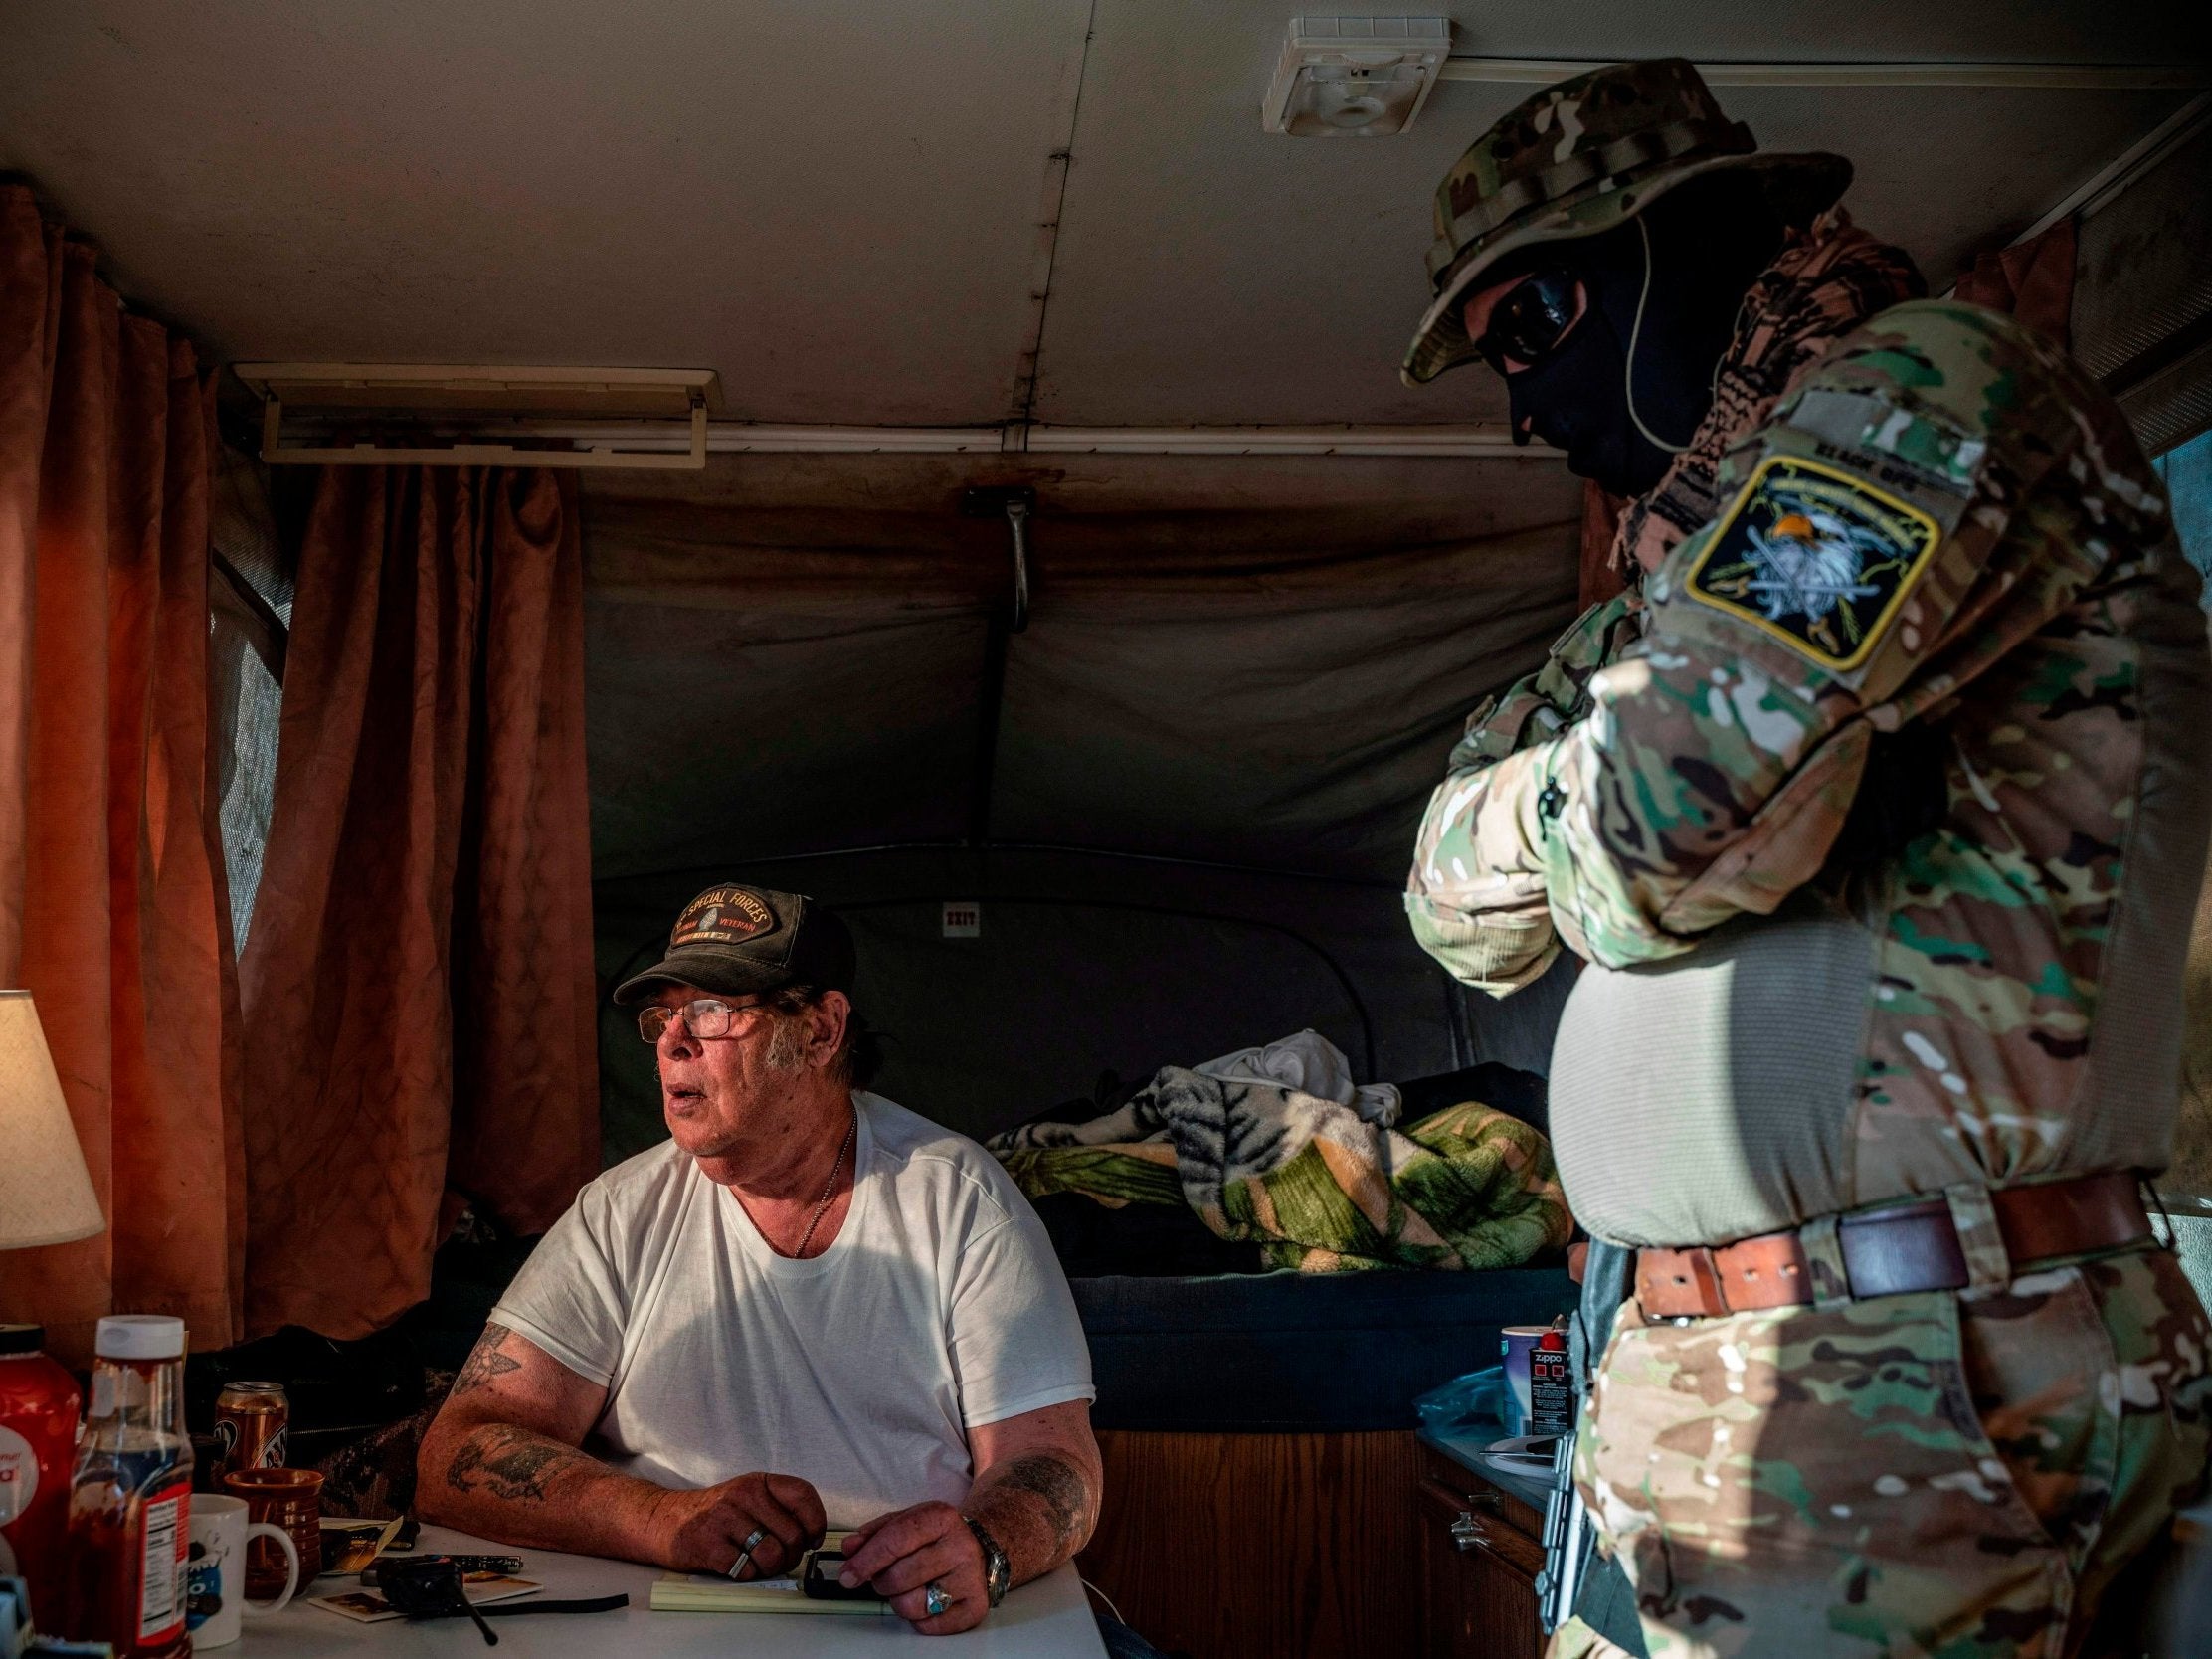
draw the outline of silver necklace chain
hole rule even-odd
[[[837,1178],[842,1169],[846,1154],[851,1148],[856,1136],[857,1120],[856,1111],[851,1119],[822,1197],[797,1247],[792,1253],[794,1259],[803,1259],[813,1235],[830,1202]]]

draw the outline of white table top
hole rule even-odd
[[[355,1577],[323,1577],[304,1589],[281,1614],[248,1620],[240,1643],[204,1652],[212,1659],[630,1659],[742,1654],[746,1659],[892,1654],[977,1659],[1103,1659],[1104,1647],[1072,1564],[1012,1592],[978,1629],[956,1637],[922,1637],[896,1616],[870,1618],[769,1614],[651,1612],[646,1601],[660,1569],[633,1564],[492,1544],[445,1529],[425,1527],[417,1551],[520,1555],[526,1564],[522,1575],[546,1584],[536,1600],[629,1593],[629,1608],[605,1613],[492,1619],[499,1647],[489,1650],[468,1619],[363,1624],[306,1604],[308,1596],[342,1593],[359,1585]]]

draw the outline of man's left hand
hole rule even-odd
[[[920,1633],[931,1635],[953,1634],[977,1627],[990,1611],[983,1550],[958,1509],[941,1502],[928,1502],[878,1518],[851,1532],[844,1544],[847,1563],[841,1581],[849,1588],[865,1581]],[[932,1616],[927,1609],[928,1585],[937,1583],[948,1603],[944,1611]]]

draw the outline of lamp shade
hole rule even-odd
[[[68,1242],[99,1233],[105,1224],[30,993],[22,990],[0,990],[0,1250]]]

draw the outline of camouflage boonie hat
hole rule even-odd
[[[1437,191],[1434,214],[1437,239],[1426,260],[1435,294],[1401,363],[1402,380],[1419,385],[1476,354],[1464,331],[1459,302],[1476,277],[1501,257],[1528,244],[1591,236],[1612,229],[1670,189],[1707,172],[1730,168],[1754,169],[1787,223],[1806,223],[1841,197],[1853,174],[1847,159],[1826,153],[1759,153],[1747,125],[1729,120],[1693,65],[1681,58],[1606,66],[1549,88],[1511,110],[1463,154]]]

